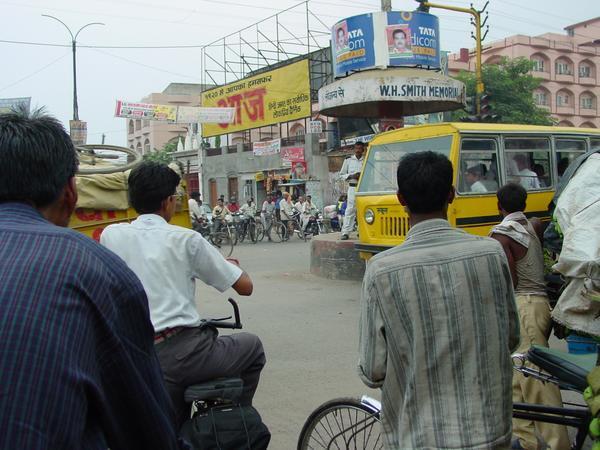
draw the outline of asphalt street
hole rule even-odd
[[[310,243],[294,238],[288,243],[237,244],[233,255],[254,280],[254,294],[250,297],[240,297],[232,289],[222,294],[206,285],[197,288],[197,299],[200,312],[205,317],[220,317],[229,313],[231,308],[225,299],[231,295],[239,302],[244,330],[261,336],[267,355],[267,361],[255,399],[255,405],[272,432],[271,448],[275,450],[294,449],[303,423],[311,412],[322,403],[336,397],[359,397],[365,393],[379,399],[379,392],[368,388],[360,381],[356,371],[357,359],[359,304],[361,280],[351,281],[333,281],[313,276],[309,272]]]
[[[296,448],[298,435],[306,418],[316,407],[328,400],[338,397],[359,397],[364,394],[380,399],[379,391],[370,389],[363,385],[357,374],[358,323],[361,281],[334,281],[314,276],[309,273],[310,243],[294,238],[288,243],[244,243],[236,246],[233,255],[254,280],[254,294],[250,297],[240,297],[232,289],[222,294],[207,286],[197,286],[197,299],[199,310],[204,317],[223,317],[232,311],[226,300],[229,295],[238,300],[244,331],[258,334],[262,339],[267,355],[267,361],[255,399],[255,404],[272,433],[271,450],[291,450]],[[581,395],[574,393],[563,393],[563,400],[581,402]],[[550,346],[565,351],[565,342],[551,338]],[[586,447],[590,448],[589,438]]]

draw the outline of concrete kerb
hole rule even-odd
[[[365,270],[365,262],[359,257],[359,253],[354,248],[354,244],[356,240],[350,239],[344,241],[340,240],[340,233],[328,233],[314,237],[311,242],[311,248],[310,271],[313,275],[330,279],[339,280],[362,280]]]

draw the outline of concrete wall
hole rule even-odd
[[[222,147],[220,155],[210,156],[205,155],[203,159],[203,191],[206,199],[209,199],[210,191],[209,184],[211,179],[216,180],[218,194],[228,195],[228,177],[238,177],[238,190],[237,197],[239,201],[243,201],[245,197],[244,192],[244,180],[253,179],[256,172],[273,171],[277,174],[289,173],[289,168],[283,167],[281,158],[279,154],[275,155],[257,156],[250,151],[244,151],[244,145],[239,143],[234,146]],[[320,181],[320,183],[311,183],[311,188],[319,191],[316,195],[327,204],[328,200],[327,194],[329,181],[328,162],[326,154],[320,150],[318,135],[306,134],[304,146],[305,159],[308,169],[308,175],[311,179]],[[254,191],[255,199],[257,192],[257,187],[255,182]],[[228,153],[231,149],[235,149],[235,153]]]

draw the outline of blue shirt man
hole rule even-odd
[[[0,223],[0,401],[1,449],[50,449],[177,449],[185,446],[177,440],[173,414],[153,345],[154,332],[150,321],[146,296],[138,279],[117,256],[83,235],[66,228],[78,198],[73,175],[77,168],[77,156],[69,137],[58,121],[46,116],[9,114],[0,117]]]

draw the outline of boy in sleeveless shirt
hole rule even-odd
[[[542,242],[543,226],[537,217],[529,221],[524,213],[526,205],[527,191],[520,185],[511,183],[502,187],[497,193],[499,211],[504,219],[501,223],[493,228],[490,235],[501,243],[507,257],[512,277],[520,323],[521,340],[517,353],[525,353],[533,344],[547,346],[551,328],[550,307],[545,288]],[[540,448],[536,435],[536,429],[552,450],[565,449],[570,447],[567,430],[565,426],[513,418],[513,449],[534,450]],[[563,407],[559,389],[555,384],[545,383],[515,371],[513,375],[513,402],[523,402]]]

